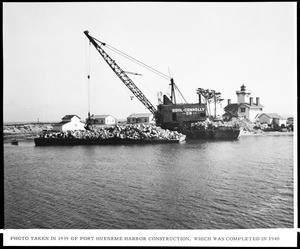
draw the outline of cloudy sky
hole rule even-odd
[[[275,112],[279,114],[291,114],[296,112],[296,4],[291,2],[284,3],[195,3],[172,3],[156,2],[150,3],[109,2],[105,3],[3,3],[4,97],[4,122],[25,121],[60,121],[65,114],[76,114],[83,119],[87,117],[88,108],[93,114],[110,114],[118,118],[125,118],[133,112],[147,112],[146,108],[138,101],[109,67],[93,46],[90,46],[83,32],[88,29],[91,35],[167,75],[171,75],[187,102],[197,102],[196,89],[200,87],[220,91],[224,99],[223,108],[229,98],[236,102],[236,92],[244,83],[253,97],[260,97],[265,112]],[[169,81],[137,65],[104,47],[106,51],[119,65],[123,70],[142,74],[142,76],[129,75],[154,106],[158,103],[157,92],[169,93]],[[87,74],[91,75],[89,88]]]

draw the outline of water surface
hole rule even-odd
[[[35,147],[33,142],[20,142],[18,147],[4,143],[5,228],[85,229],[232,229],[273,228],[293,228],[293,136],[249,136],[233,141],[187,141],[183,144],[92,146]]]

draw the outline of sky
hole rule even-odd
[[[244,84],[253,98],[260,97],[260,102],[265,107],[263,112],[274,112],[280,114],[296,114],[297,89],[296,76],[296,43],[296,3],[290,2],[207,3],[199,2],[102,2],[24,3],[3,3],[3,114],[4,122],[59,122],[64,115],[75,114],[84,120],[89,110],[94,115],[110,114],[118,119],[123,119],[133,113],[144,113],[148,111],[144,106],[130,91],[109,67],[94,47],[90,45],[83,31],[88,30],[92,36],[173,78],[178,88],[189,103],[198,103],[197,88],[213,89],[222,93],[223,102],[222,109],[226,106],[228,98],[233,103],[237,102],[236,92]],[[106,47],[102,47],[124,71],[139,73],[143,76],[127,74],[155,107],[158,103],[157,93],[171,94],[168,80],[128,60]],[[182,100],[177,96],[177,103]],[[91,77],[88,82],[87,75]]]

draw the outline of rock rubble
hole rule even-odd
[[[121,125],[98,127],[91,131],[87,130],[68,131],[54,132],[47,132],[39,135],[39,137],[46,138],[66,138],[89,139],[107,139],[111,138],[126,139],[169,139],[184,140],[186,136],[176,131],[171,131],[167,129],[163,129],[154,125],[136,124],[129,124],[131,125],[119,126]]]
[[[218,121],[214,122],[206,120],[207,121],[199,121],[191,124],[191,129],[201,130],[212,129],[216,129],[221,128],[219,129],[232,128],[239,128],[240,126],[237,122],[233,123],[232,122],[228,122]]]

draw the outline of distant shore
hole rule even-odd
[[[293,132],[289,132],[273,131],[259,131],[261,132],[253,131],[254,132],[247,131],[243,131],[240,133],[240,137],[245,136],[280,136],[293,135]]]
[[[21,140],[32,140],[40,133],[44,130],[48,130],[52,129],[52,125],[49,123],[30,123],[24,124],[18,123],[20,124],[4,124],[3,127],[3,136],[4,142],[9,142],[12,140],[16,139],[20,141]]]

